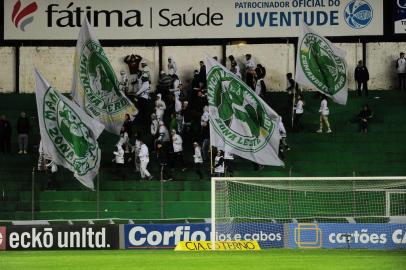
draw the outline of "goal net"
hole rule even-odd
[[[328,223],[341,223],[345,224],[366,223],[372,223],[379,224],[395,222],[400,223],[406,223],[406,177],[290,177],[288,178],[212,178],[211,190],[212,194],[212,241],[239,240],[257,240],[261,242],[263,247],[272,247],[278,237],[276,224],[282,224],[303,223],[307,224]]]

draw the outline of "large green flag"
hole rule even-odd
[[[129,114],[132,118],[138,111],[128,98],[119,89],[119,83],[112,67],[99,42],[95,36],[88,23],[86,18],[82,25],[77,43],[74,64],[74,72],[71,93],[76,103],[86,111],[89,115],[103,123],[107,131],[118,135],[125,119],[125,114]]]
[[[283,166],[285,164],[278,157],[279,144],[281,138],[279,132],[279,124],[280,118],[278,114],[274,111],[239,78],[220,64],[211,58],[206,58],[209,111],[210,115],[210,135],[211,145],[239,156],[263,165]]]
[[[345,105],[347,101],[348,91],[347,64],[345,58],[347,53],[343,50],[338,48],[328,40],[314,31],[303,22],[301,34],[298,41],[298,49],[296,65],[296,81],[305,86],[318,91],[330,97],[335,102],[339,104]]]
[[[101,152],[97,142],[98,136],[102,133],[104,126],[98,121],[87,115],[81,108],[61,94],[55,89],[51,87],[47,81],[35,69],[36,91],[36,98],[40,131],[42,141],[45,154],[52,158],[53,162],[66,168],[73,172],[75,177],[84,185],[94,191],[94,186],[93,179],[98,173],[101,156]]]

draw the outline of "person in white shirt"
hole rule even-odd
[[[120,142],[116,144],[116,151],[113,152],[114,156],[115,156],[114,160],[116,167],[115,174],[117,175],[121,175],[122,179],[125,179],[124,165],[125,161],[124,154],[124,149],[123,149],[121,141],[118,141]]]
[[[402,52],[401,52],[399,57],[396,62],[396,66],[399,82],[399,90],[402,91],[406,91],[406,63],[405,54]]]
[[[226,150],[224,153],[224,160],[225,168],[225,172],[227,172],[230,177],[233,177],[234,171],[234,155],[228,151]]]
[[[285,151],[289,151],[290,149],[287,143],[287,133],[282,120],[282,117],[279,116],[278,123],[278,128],[280,136],[281,136],[279,148],[279,153],[282,159],[284,158],[284,153]]]
[[[194,149],[194,153],[193,157],[194,159],[195,171],[201,181],[203,179],[203,175],[202,170],[203,160],[202,155],[201,148],[197,142],[194,142],[193,145]]]
[[[174,156],[174,160],[172,161],[176,163],[175,164],[179,162],[182,167],[182,171],[184,171],[186,170],[184,162],[183,153],[183,141],[182,137],[178,134],[177,134],[175,130],[172,130],[171,133],[172,137],[172,141]]]
[[[299,131],[302,127],[300,121],[303,115],[304,111],[304,107],[305,103],[304,103],[302,94],[298,94],[297,97],[296,103],[294,109],[294,113],[293,128],[295,131]]]
[[[225,166],[224,167],[224,162],[223,151],[219,150],[218,150],[215,158],[214,167],[214,173],[216,177],[220,177],[224,176]]]
[[[258,79],[256,83],[255,92],[258,96],[263,97],[263,96],[266,92],[266,86],[264,81],[264,77],[263,74],[258,74]]]
[[[142,69],[142,74],[139,80],[140,87],[136,94],[137,97],[142,98],[147,100],[151,97],[149,95],[151,90],[150,87],[150,71],[148,66],[145,61],[141,63]]]
[[[330,124],[328,119],[329,113],[328,103],[327,98],[325,95],[322,95],[321,98],[321,103],[319,111],[320,115],[320,127],[317,131],[317,133],[322,133],[323,131],[323,122],[327,129],[327,133],[331,133],[332,131],[330,127]]]
[[[147,169],[147,168],[149,161],[149,151],[147,145],[142,141],[144,140],[140,139],[140,145],[141,143],[139,155],[140,165],[140,169],[141,179],[145,179],[146,177],[149,181],[150,180],[153,178],[152,176]]]
[[[157,94],[156,100],[155,103],[155,110],[156,116],[159,121],[162,121],[163,119],[166,108],[166,104],[165,103],[162,99],[162,95],[161,94]]]
[[[242,76],[241,75],[240,68],[233,55],[230,55],[228,58],[230,62],[230,71],[236,75],[237,77],[241,79]]]
[[[140,162],[139,155],[141,147],[141,143],[137,135],[136,138],[134,146],[133,145],[132,150],[134,154],[134,158],[135,172],[140,172]]]
[[[168,70],[168,74],[171,75],[175,74],[178,75],[178,71],[177,66],[175,61],[174,61],[172,56],[169,56],[168,59],[168,65],[167,63]]]

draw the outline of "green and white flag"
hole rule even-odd
[[[128,98],[119,89],[119,83],[112,67],[99,42],[92,31],[86,18],[82,25],[77,43],[74,64],[74,72],[71,93],[76,103],[82,108],[91,116],[97,119],[104,124],[107,131],[118,135],[125,119],[125,114],[129,114],[132,118],[138,111]]]
[[[335,102],[342,105],[345,105],[347,101],[348,91],[347,64],[345,58],[347,53],[343,50],[338,48],[325,38],[314,31],[303,22],[301,33],[298,42],[298,49],[296,65],[296,81],[300,84],[318,91],[331,98]]]
[[[97,139],[105,127],[98,121],[90,117],[78,106],[49,85],[48,83],[35,68],[36,92],[36,98],[40,131],[42,141],[45,154],[52,158],[55,163],[68,169],[73,172],[75,177],[84,185],[94,191],[94,186],[93,179],[98,173],[101,156],[101,152],[97,142]]]
[[[280,118],[278,114],[274,111],[239,78],[220,64],[211,58],[206,58],[208,98],[210,119],[210,135],[211,145],[262,165],[281,166],[285,165],[278,157],[279,144],[281,138],[279,132],[279,124]]]

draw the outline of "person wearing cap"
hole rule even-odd
[[[124,150],[122,146],[122,140],[120,137],[120,141],[116,144],[116,151],[113,152],[114,156],[115,156],[114,160],[116,167],[115,174],[117,175],[121,175],[122,179],[125,179],[124,165],[125,161],[124,154]]]
[[[193,145],[194,149],[194,153],[193,157],[194,159],[195,171],[198,176],[201,181],[203,178],[202,168],[203,164],[203,159],[200,145],[196,142],[194,142]]]
[[[167,63],[168,70],[168,74],[173,75],[171,74],[175,74],[178,75],[178,71],[177,66],[175,61],[174,61],[172,56],[169,56],[168,59],[168,65]]]
[[[140,161],[140,169],[141,179],[145,179],[146,177],[149,181],[150,180],[153,178],[151,174],[149,172],[147,168],[149,161],[149,151],[147,146],[141,138],[140,140],[140,151],[138,156]]]
[[[214,173],[216,177],[223,177],[224,175],[225,168],[224,163],[223,151],[222,150],[218,150],[214,162]]]
[[[175,130],[173,130],[171,131],[172,139],[172,144],[173,148],[174,158],[175,163],[181,162],[180,163],[180,164],[182,167],[182,171],[184,171],[186,170],[183,156],[183,141],[182,137],[178,134],[177,134]]]
[[[402,52],[401,51],[400,56],[396,61],[396,67],[398,76],[399,84],[399,90],[402,91],[406,91],[406,61],[404,52]]]
[[[253,91],[254,89],[255,91],[255,71],[256,65],[252,58],[251,54],[247,54],[245,55],[246,61],[245,65],[246,71],[246,81],[247,85],[251,87]]]
[[[136,93],[138,88],[138,79],[140,75],[139,67],[141,60],[142,62],[142,57],[138,55],[130,54],[132,55],[127,55],[124,59],[124,61],[128,66],[130,73],[130,74],[128,79],[130,83],[130,87],[129,92],[134,93]]]
[[[162,121],[163,119],[166,108],[166,104],[165,103],[162,99],[162,95],[161,94],[157,94],[155,104],[155,110],[156,116],[159,121]]]

